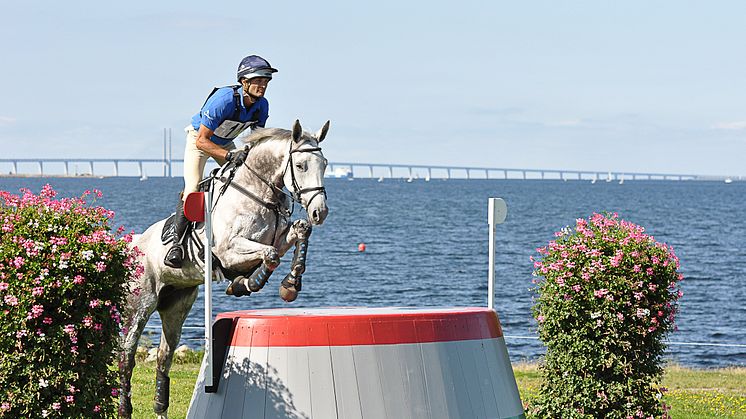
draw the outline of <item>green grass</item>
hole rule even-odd
[[[189,363],[185,364],[173,364],[170,374],[170,394],[169,419],[185,418],[197,377],[199,372],[200,364],[196,363]],[[154,418],[153,407],[153,399],[155,392],[155,379],[156,375],[154,362],[138,362],[132,377],[132,390],[133,418],[146,418],[150,419]]]
[[[671,407],[671,417],[676,419],[713,418],[746,418],[746,368],[733,368],[704,370],[690,369],[674,366],[669,366],[666,371],[662,385],[670,390],[664,397],[665,402]],[[524,405],[530,402],[537,394],[541,381],[541,377],[536,364],[518,364],[513,366],[516,378]]]
[[[698,370],[672,366],[667,368],[663,385],[670,389],[664,399],[672,407],[671,414],[674,419],[717,418],[746,418],[746,368],[733,368],[710,370]],[[185,417],[199,370],[199,364],[193,356],[190,362],[174,365],[171,371],[171,386],[169,418],[176,419]],[[139,361],[133,375],[133,402],[135,418],[153,418],[152,408],[155,382],[155,364]],[[523,403],[529,403],[536,394],[542,378],[534,364],[517,364],[513,366]]]

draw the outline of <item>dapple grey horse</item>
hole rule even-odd
[[[296,120],[291,130],[272,128],[257,130],[244,139],[246,158],[244,165],[230,167],[229,163],[208,182],[213,188],[213,253],[223,274],[233,281],[226,292],[238,296],[259,290],[280,262],[280,257],[296,244],[296,250],[290,272],[280,284],[280,296],[287,301],[294,300],[301,286],[301,275],[305,269],[305,256],[312,225],[322,225],[328,213],[323,177],[327,164],[319,146],[329,129],[329,121],[314,135],[304,132]],[[203,283],[205,265],[198,255],[199,241],[205,244],[204,225],[198,224],[192,234],[195,239],[186,251],[188,255],[181,269],[168,268],[163,262],[167,248],[162,242],[161,235],[166,219],[151,226],[132,243],[141,250],[140,262],[144,265],[144,273],[136,282],[131,284],[124,324],[120,362],[121,389],[119,411],[120,417],[130,418],[132,414],[131,393],[131,377],[134,366],[137,343],[150,316],[158,309],[162,324],[162,333],[158,350],[154,410],[159,419],[167,418],[169,391],[169,374],[174,352],[180,340],[183,324],[197,296],[199,285]],[[291,223],[291,199],[304,207],[308,214],[308,220],[299,219]],[[283,187],[293,194],[288,197]]]

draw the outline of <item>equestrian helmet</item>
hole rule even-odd
[[[244,58],[238,66],[237,75],[238,82],[243,78],[250,80],[254,78],[263,77],[271,79],[272,77],[272,73],[279,71],[271,66],[268,61],[257,55],[251,55]]]

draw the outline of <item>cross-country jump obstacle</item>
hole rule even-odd
[[[353,419],[358,418],[414,419],[427,418],[525,418],[522,405],[499,321],[494,308],[494,227],[504,221],[508,209],[501,198],[489,198],[489,256],[488,307],[440,308],[352,308],[252,310],[221,313],[213,323],[209,272],[210,262],[209,242],[211,190],[205,193],[205,222],[208,240],[205,255],[205,356],[186,417],[194,419],[239,418]]]

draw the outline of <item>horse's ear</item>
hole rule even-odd
[[[330,125],[330,121],[328,119],[325,124],[323,126],[316,134],[316,138],[318,143],[321,143],[324,139],[327,134]]]
[[[298,142],[301,138],[302,134],[302,128],[300,124],[299,120],[296,119],[293,125],[292,132],[292,138],[294,142]]]

